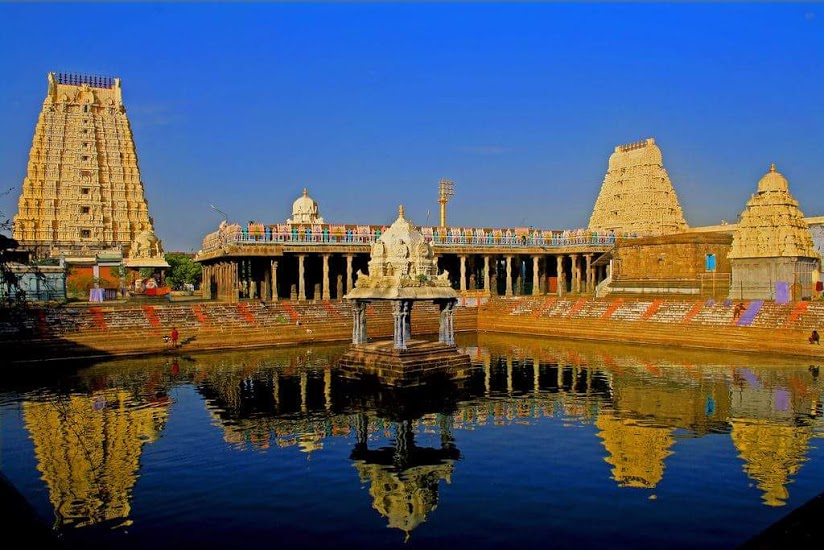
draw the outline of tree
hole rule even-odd
[[[170,269],[166,277],[167,284],[174,290],[182,290],[186,284],[198,286],[201,280],[201,265],[193,260],[193,255],[182,253],[166,253],[165,258],[170,267]]]

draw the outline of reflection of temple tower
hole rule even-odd
[[[35,130],[17,213],[14,219],[14,236],[23,246],[37,250],[42,255],[57,251],[76,252],[86,246],[91,252],[112,248],[121,249],[129,245],[141,231],[149,229],[150,223],[132,133],[123,103],[120,79],[48,73],[48,90]]]
[[[758,487],[763,493],[762,498],[765,504],[771,506],[784,506],[789,495],[786,485],[791,482],[791,477],[798,473],[801,465],[805,461],[811,435],[811,428],[776,424],[775,420],[753,419],[731,419],[732,428],[731,437],[734,444],[744,462],[744,470],[750,478],[756,481]]]
[[[69,525],[78,527],[109,522],[114,527],[130,525],[130,497],[137,478],[143,443],[154,441],[165,424],[168,410],[164,407],[136,407],[128,392],[111,390],[90,396],[74,395],[49,401],[28,402],[24,404],[25,425],[33,442],[39,469],[48,487],[58,526]]]
[[[449,418],[445,416],[440,425],[441,448],[425,448],[416,446],[409,420],[395,422],[396,435],[394,446],[370,451],[367,446],[367,422],[363,415],[358,420],[356,445],[351,455],[362,482],[370,482],[370,494],[373,499],[373,507],[383,516],[389,519],[388,526],[405,531],[408,540],[411,531],[426,520],[427,514],[436,509],[438,502],[438,487],[441,480],[450,482],[455,461],[461,457],[459,451],[454,447]]]
[[[607,412],[602,412],[598,417],[595,424],[600,429],[598,436],[602,438],[604,447],[609,455],[604,460],[613,466],[612,471],[613,477],[620,487],[653,488],[663,479],[664,459],[673,453],[668,449],[675,443],[670,429],[653,426],[643,426],[632,420],[619,418]]]
[[[608,168],[590,218],[589,225],[590,230],[636,233],[644,235],[660,235],[674,233],[688,229],[676,194],[663,164],[661,152],[653,138],[643,141],[616,147],[609,159]]]

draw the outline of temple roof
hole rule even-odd
[[[412,222],[405,218],[403,206],[399,206],[399,218],[380,237],[372,246],[370,257],[368,275],[359,271],[355,287],[345,298],[350,299],[411,299],[415,300],[450,299],[456,298],[457,294],[450,284],[447,271],[438,276],[432,246]]]
[[[787,179],[771,164],[769,171],[759,180],[757,192],[752,195],[741,215],[728,258],[733,259],[744,258],[797,257],[818,258],[811,233],[797,202],[790,193]]]
[[[325,223],[324,219],[319,216],[319,209],[315,200],[308,195],[308,189],[304,188],[301,196],[293,202],[292,213],[292,217],[286,222],[290,224],[321,224]]]

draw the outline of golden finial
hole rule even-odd
[[[303,195],[304,197],[308,196],[308,189],[304,187],[303,191]]]
[[[776,172],[776,168],[775,163],[771,163],[770,168],[770,172]]]
[[[404,209],[403,205],[400,205],[399,208],[399,218],[403,219],[404,217]]]

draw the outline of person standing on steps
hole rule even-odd
[[[179,334],[176,327],[173,327],[173,328],[170,335],[172,348],[177,348],[178,346],[178,342]]]

